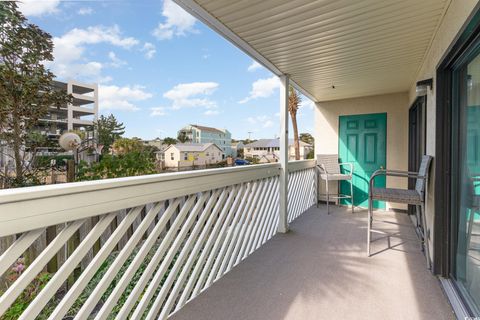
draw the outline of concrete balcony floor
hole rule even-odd
[[[359,209],[354,215],[347,208],[331,206],[331,215],[326,214],[325,206],[307,211],[291,224],[291,231],[286,234],[278,234],[257,251],[170,318],[175,320],[188,319],[380,319],[455,319],[454,315],[437,278],[428,271],[419,243],[392,239],[392,249],[388,249],[386,239],[377,240],[372,247],[376,254],[370,258],[366,257],[366,210]],[[377,228],[388,231],[398,231],[404,236],[415,237],[415,233],[406,214],[378,212],[375,217],[408,225],[402,226],[389,223],[376,223]]]

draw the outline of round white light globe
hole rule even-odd
[[[63,134],[62,135],[59,139],[59,145],[64,149],[68,151],[76,148],[80,145],[81,141],[81,138],[76,134],[72,132],[68,132]]]

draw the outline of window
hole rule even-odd
[[[457,105],[453,110],[453,141],[457,142],[455,148],[456,153],[452,155],[452,164],[455,172],[452,185],[454,189],[453,208],[458,220],[456,246],[455,277],[471,299],[476,309],[480,313],[480,293],[477,289],[478,287],[477,280],[480,275],[480,263],[478,259],[478,250],[480,246],[479,237],[474,235],[480,234],[480,97],[480,55],[476,54],[470,61],[454,73],[455,82],[458,84],[455,90],[458,96]]]
[[[184,160],[188,160],[188,153],[185,152],[184,155]]]
[[[479,288],[480,266],[479,254],[480,250],[480,182],[480,25],[480,13],[477,13],[471,20],[465,31],[452,46],[437,70],[436,132],[435,185],[434,245],[434,257],[441,257],[434,261],[434,268],[453,283],[452,287],[457,291],[468,313],[473,317],[480,315],[480,292]]]
[[[171,155],[171,160],[175,160],[174,153],[169,154]]]

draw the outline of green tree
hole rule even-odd
[[[315,152],[314,148],[315,146],[314,142],[314,137],[309,133],[300,133],[300,141],[302,141],[312,146],[312,148],[307,154],[306,158],[309,159],[314,159],[315,156]]]
[[[38,125],[40,119],[47,115],[49,108],[53,106],[60,107],[71,101],[72,97],[65,92],[56,88],[54,84],[54,74],[43,65],[47,61],[53,61],[53,44],[51,35],[45,32],[35,25],[28,22],[26,18],[19,11],[15,1],[2,1],[0,7],[0,138],[12,151],[12,156],[15,167],[15,176],[10,178],[6,172],[2,173],[11,186],[22,186],[34,183],[35,175],[31,168],[39,140],[37,135],[33,140],[31,134]]]
[[[178,133],[177,140],[182,143],[190,142],[191,140],[192,139],[188,138],[187,133],[185,131],[181,131]]]
[[[313,136],[309,133],[300,133],[299,137],[300,141],[302,141],[313,146],[314,144],[314,140]]]
[[[143,153],[147,155],[149,157],[153,159],[156,159],[156,152],[160,151],[159,150],[156,146],[150,145],[144,145],[143,148]]]
[[[133,152],[139,152],[139,153],[143,152],[144,148],[144,146],[141,140],[137,138],[120,138],[116,140],[115,140],[112,146],[113,153],[117,155],[121,155]]]
[[[169,145],[176,144],[178,142],[175,138],[167,137],[163,139],[163,143],[161,144],[165,145]]]
[[[101,115],[98,119],[94,124],[94,129],[97,133],[98,137],[98,144],[103,145],[102,154],[108,153],[110,148],[117,139],[121,138],[125,131],[125,127],[122,123],[117,120],[113,114],[111,114],[108,116]]]
[[[294,142],[295,158],[296,160],[300,160],[300,154],[299,137],[298,132],[297,117],[296,119],[298,109],[301,102],[301,98],[298,92],[291,86],[290,85],[289,91],[289,95],[288,108],[292,123],[293,131]]]

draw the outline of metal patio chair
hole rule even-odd
[[[339,158],[337,154],[321,154],[317,156],[317,164],[318,178],[325,181],[326,190],[325,194],[318,195],[326,197],[327,209],[327,214],[329,214],[329,205],[330,199],[338,201],[340,199],[351,199],[352,207],[352,213],[354,213],[353,196],[353,172],[354,168],[353,163],[339,163]],[[329,190],[329,182],[332,181],[350,181],[350,195],[345,195],[341,194],[339,189],[337,195],[330,195]],[[341,166],[349,166],[349,173],[341,173]],[[317,206],[318,208],[318,201]]]
[[[373,225],[373,200],[385,201],[408,204],[416,206],[416,217],[417,222],[416,231],[420,234],[427,261],[427,268],[430,269],[430,262],[427,230],[425,212],[425,201],[426,197],[430,164],[432,160],[432,156],[424,155],[421,162],[420,167],[418,172],[414,172],[382,169],[375,171],[371,177],[369,183],[369,197],[368,220],[367,255],[371,256],[370,246],[371,242],[371,233],[378,233],[386,235],[390,248],[390,237],[400,237],[396,234],[391,234],[383,231],[372,229]],[[416,182],[415,189],[375,188],[374,183],[375,177],[379,175],[409,178],[415,178]],[[422,225],[419,224],[421,219]]]

